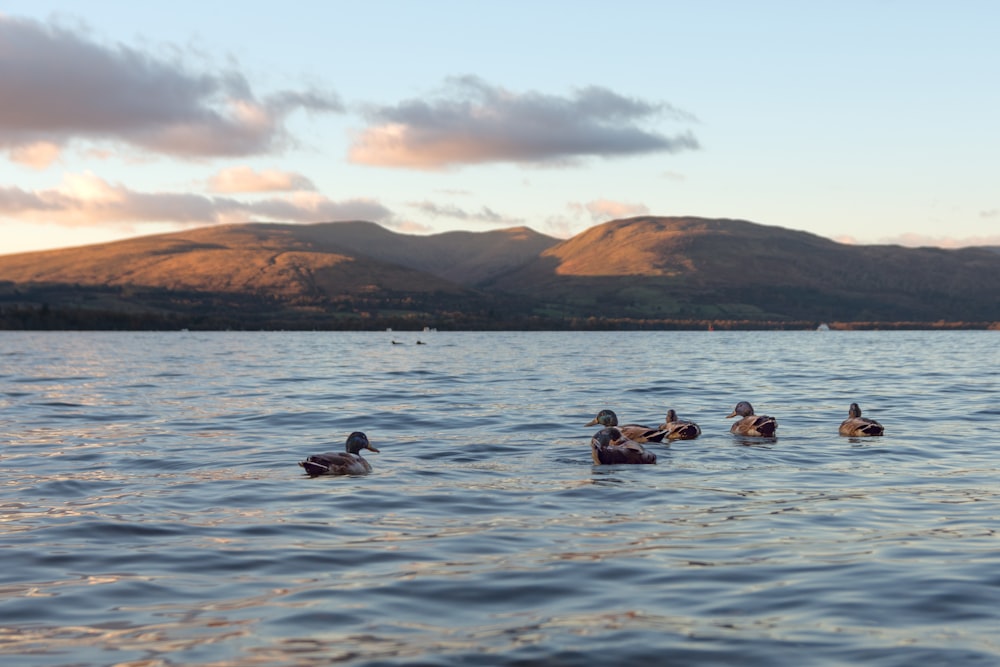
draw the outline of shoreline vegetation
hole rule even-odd
[[[284,317],[267,313],[200,315],[104,310],[80,307],[52,307],[46,304],[0,304],[0,331],[164,331],[177,330],[200,331],[380,331],[417,332],[429,329],[444,331],[787,331],[813,330],[848,331],[897,330],[1000,330],[1000,321],[847,321],[716,319],[669,319],[606,317],[554,317],[520,316],[503,319],[493,319],[457,313],[439,316],[384,316],[365,314],[352,315],[313,313],[306,317]]]

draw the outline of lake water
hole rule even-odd
[[[0,333],[0,661],[11,666],[432,665],[1000,665],[1000,332],[971,332],[289,333]],[[614,409],[623,421],[657,424],[671,406],[704,429],[699,440],[650,446],[660,459],[656,466],[593,466],[586,423],[602,408]],[[313,453],[340,449],[352,430],[364,430],[381,453],[366,453],[375,470],[366,477],[305,477],[296,462]],[[731,436],[726,416],[742,398],[779,420],[777,439],[750,441]],[[836,434],[852,400],[887,427],[883,438],[849,439]]]

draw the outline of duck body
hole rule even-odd
[[[631,425],[624,427],[619,427],[617,423],[617,417],[612,410],[602,410],[595,419],[590,422],[585,426],[600,424],[605,427],[594,434],[591,440],[591,445],[593,462],[598,465],[621,464],[656,464],[656,455],[644,449],[641,443],[633,439],[625,433],[625,429],[629,428],[649,430],[637,425]]]
[[[600,465],[623,464],[656,464],[656,455],[646,450],[641,444],[631,440],[625,436],[618,427],[607,427],[595,433],[591,440],[592,457],[594,463]]]
[[[742,417],[731,425],[731,433],[738,435],[756,437],[774,437],[777,427],[777,422],[775,418],[765,415],[756,415],[751,404],[742,400],[726,418]]]
[[[679,419],[674,409],[668,409],[664,423],[659,426],[659,429],[666,432],[666,438],[669,440],[688,440],[697,438],[701,433],[700,427],[695,423],[691,421]]]
[[[880,436],[884,434],[884,427],[877,421],[867,418],[861,416],[861,410],[857,402],[850,405],[848,418],[842,422],[839,428],[839,434],[842,436],[859,437],[874,436]]]
[[[371,464],[359,454],[363,448],[377,453],[380,451],[371,445],[366,435],[361,432],[353,432],[347,439],[344,452],[329,452],[310,456],[299,464],[311,478],[322,475],[361,475],[366,474],[372,470]]]
[[[591,426],[599,424],[605,427],[617,427],[624,437],[636,443],[662,442],[668,439],[668,432],[662,428],[656,428],[635,424],[619,425],[616,414],[610,410],[602,410],[592,421],[587,423],[586,426]]]

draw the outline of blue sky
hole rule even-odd
[[[256,2],[58,2],[7,0],[0,16],[0,254],[83,244],[229,222],[367,219],[407,234],[524,226],[562,239],[613,218],[645,214],[736,218],[801,230],[847,242],[946,246],[1000,244],[1000,88],[1000,1],[637,2],[322,1]]]

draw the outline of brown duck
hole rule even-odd
[[[599,412],[595,418],[585,425],[590,426],[598,424],[607,427],[617,427],[626,438],[636,443],[662,442],[668,439],[668,431],[661,427],[656,428],[635,424],[620,425],[615,412],[606,409]]]
[[[667,432],[666,439],[671,440],[688,440],[697,438],[701,433],[700,427],[695,423],[691,421],[679,419],[674,409],[668,409],[665,419],[665,422],[660,425],[659,430]]]
[[[839,428],[839,434],[842,436],[861,437],[866,436],[880,436],[884,434],[884,427],[878,422],[868,418],[862,417],[861,409],[857,403],[852,403],[849,408],[849,414],[847,419],[842,422]]]
[[[777,427],[777,422],[775,418],[764,415],[756,415],[751,404],[742,400],[726,418],[742,417],[731,425],[731,433],[738,435],[760,437],[774,437]]]

